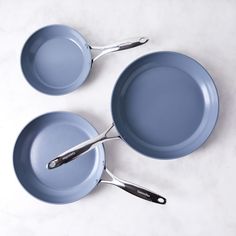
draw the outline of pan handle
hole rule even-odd
[[[108,136],[109,132],[113,129],[114,125],[114,123],[112,123],[112,125],[106,130],[101,134],[96,137],[81,143],[73,147],[57,156],[56,158],[52,160],[47,164],[47,168],[49,169],[53,169],[58,167],[71,161],[76,159],[77,158],[81,155],[89,151],[94,148],[99,144],[100,144],[109,140],[118,139],[120,139],[120,135]]]
[[[150,40],[146,37],[142,37],[138,38],[134,38],[126,41],[121,42],[106,46],[90,46],[90,49],[97,50],[101,51],[101,53],[96,56],[92,59],[93,63],[95,61],[102,56],[112,52],[124,50],[135,47],[142,45],[148,42]]]
[[[112,180],[100,180],[101,183],[111,184],[116,186],[136,196],[145,200],[160,204],[166,204],[167,200],[163,197],[147,189],[132,183],[124,180],[122,180],[115,176],[106,168],[105,169],[106,173],[108,174],[111,179]]]

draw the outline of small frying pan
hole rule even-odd
[[[55,155],[65,149],[76,144],[77,141],[82,142],[97,135],[96,131],[88,121],[77,115],[72,113],[62,112],[55,112],[42,115],[32,121],[23,129],[16,142],[13,156],[14,168],[19,181],[28,192],[39,199],[51,203],[63,204],[76,201],[87,195],[100,183],[105,183],[114,185],[136,196],[151,202],[162,204],[166,204],[166,199],[155,193],[144,188],[118,178],[113,175],[105,166],[105,155],[103,145],[99,145],[89,153],[87,153],[75,163],[71,163],[55,170],[49,171],[45,168],[52,155]],[[101,177],[105,171],[111,180],[106,180]]]
[[[53,169],[74,159],[83,153],[88,151],[99,143],[114,139],[121,138],[134,149],[147,156],[160,159],[170,159],[180,157],[189,154],[199,147],[206,141],[213,129],[216,123],[218,115],[218,97],[216,88],[212,79],[206,70],[197,62],[193,59],[185,55],[174,52],[157,52],[141,57],[132,63],[123,71],[118,80],[113,91],[111,106],[114,123],[109,129],[96,138],[85,142],[78,145],[61,154],[49,163],[48,168]],[[114,136],[108,136],[110,129],[115,125],[119,134]]]
[[[145,43],[149,40],[144,37],[134,39],[124,42],[102,47],[96,46],[90,46],[79,32],[72,28],[64,25],[51,25],[40,29],[30,36],[23,48],[21,58],[21,65],[23,73],[27,81],[36,89],[44,93],[52,95],[62,95],[71,92],[79,87],[87,78],[93,62],[102,56],[112,52],[123,50],[135,47]],[[92,59],[91,50],[93,49],[98,51],[102,52],[93,58]]]

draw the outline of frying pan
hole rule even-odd
[[[23,73],[27,81],[36,89],[44,93],[52,95],[59,95],[71,92],[79,87],[87,78],[93,62],[102,56],[112,52],[123,50],[141,45],[147,42],[149,40],[144,37],[133,39],[107,46],[90,46],[79,32],[72,28],[64,25],[50,25],[40,29],[30,36],[23,48],[21,56],[21,65]],[[97,56],[92,57],[91,50],[101,51]]]
[[[206,141],[213,129],[216,123],[218,115],[218,97],[216,88],[212,79],[206,70],[197,62],[193,59],[185,55],[174,52],[156,52],[142,57],[130,64],[121,74],[114,88],[112,98],[111,107],[114,124],[106,131],[96,138],[80,144],[59,155],[53,160],[49,162],[48,168],[53,169],[74,159],[83,153],[88,151],[98,144],[113,139],[121,138],[130,146],[137,151],[147,156],[160,159],[170,159],[180,157],[189,154],[199,147]],[[111,128],[115,125],[119,135],[109,135]]]
[[[29,193],[41,200],[52,203],[62,204],[77,201],[88,194],[100,183],[105,183],[114,185],[132,194],[141,198],[155,203],[166,204],[166,199],[146,189],[115,177],[105,166],[105,157],[104,148],[101,144],[91,151],[87,153],[75,163],[69,164],[57,169],[50,171],[46,170],[46,165],[51,156],[73,145],[77,142],[82,142],[97,135],[96,131],[88,121],[77,115],[72,113],[62,112],[55,112],[42,115],[30,122],[23,130],[20,134],[16,142],[14,150],[13,159],[15,172],[20,182]],[[101,177],[104,171],[109,176],[110,180]]]

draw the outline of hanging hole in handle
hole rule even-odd
[[[150,40],[146,37],[141,37],[139,42],[142,44],[143,44],[149,41]]]
[[[161,204],[166,204],[167,200],[166,199],[162,197],[158,197],[157,200],[158,203]]]

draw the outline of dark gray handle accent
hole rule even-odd
[[[118,51],[124,50],[136,47],[146,43],[150,40],[149,39],[145,37],[143,37],[139,38],[137,41],[133,41],[121,43],[117,46],[120,48],[116,51]]]
[[[159,195],[152,192],[141,187],[126,183],[124,183],[124,185],[119,187],[126,191],[138,197],[146,200],[149,201],[160,204],[166,204],[166,202],[167,202],[165,198]]]

